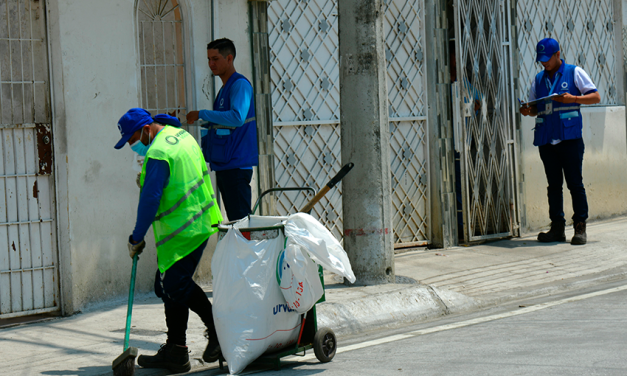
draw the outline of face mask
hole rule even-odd
[[[150,137],[149,139],[149,143],[148,145],[144,145],[141,141],[141,139],[143,135],[143,128],[140,137],[140,139],[130,146],[132,150],[138,154],[140,156],[146,156],[146,154],[150,146],[151,142]]]

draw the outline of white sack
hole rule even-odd
[[[303,213],[299,213],[288,216],[284,228],[285,234],[288,238],[288,246],[293,243],[302,246],[313,260],[327,269],[346,278],[353,284],[356,280],[347,255],[336,238],[319,222],[310,215]]]
[[[300,328],[300,315],[288,307],[279,287],[276,276],[277,259],[283,247],[284,238],[280,236],[274,239],[246,241],[238,229],[230,228],[222,240],[218,242],[212,261],[213,285],[213,316],[223,356],[226,360],[231,374],[238,374],[249,364],[270,349],[279,349],[293,344],[297,341]]]
[[[301,246],[288,240],[288,244],[284,252],[282,252],[277,264],[281,290],[289,307],[299,313],[306,313],[321,298],[324,293],[317,266],[307,254],[307,251]]]

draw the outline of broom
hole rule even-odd
[[[124,352],[113,361],[112,366],[114,376],[133,376],[135,371],[135,359],[138,353],[138,349],[134,347],[129,347],[129,340],[131,325],[132,308],[134,297],[134,289],[138,257],[138,253],[133,258],[133,262],[128,303],[124,344]]]

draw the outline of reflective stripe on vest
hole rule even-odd
[[[548,110],[546,111],[538,112],[537,114],[538,116],[545,115],[546,115],[553,112],[565,111],[576,110],[580,110],[580,106],[570,106],[566,107],[562,107],[552,108],[549,112]]]
[[[195,191],[199,188],[201,187],[204,182],[204,176],[210,175],[209,174],[208,170],[203,173],[203,178],[200,179],[195,185],[191,187],[183,197],[174,205],[165,211],[159,214],[155,217],[155,221],[159,220],[165,216],[173,212]],[[213,198],[216,195],[212,195]]]
[[[196,213],[190,220],[185,223],[180,227],[170,234],[155,244],[157,247],[161,246],[172,239],[183,231],[199,218],[201,217],[201,215],[214,205],[215,205],[215,201],[211,201],[210,203],[202,208],[200,212]]]

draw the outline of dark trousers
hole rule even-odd
[[[194,251],[174,264],[164,274],[157,270],[155,281],[155,294],[164,301],[166,324],[168,329],[167,342],[183,346],[186,346],[186,332],[190,309],[198,315],[206,326],[210,338],[216,338],[215,326],[213,321],[212,306],[203,290],[193,281],[192,277],[201,258],[207,242],[206,241]]]
[[[575,223],[580,222],[585,222],[588,217],[588,207],[582,174],[582,169],[583,157],[585,148],[583,139],[576,139],[562,141],[556,145],[543,145],[539,147],[540,156],[543,162],[548,184],[548,190],[549,214],[552,222],[565,222],[563,207],[563,180],[565,179],[566,183],[571,195],[574,214],[572,218]]]
[[[230,170],[216,171],[216,178],[218,187],[223,200],[228,219],[230,221],[238,220],[247,216],[251,211],[251,189],[250,184],[253,172],[252,169],[232,169]]]

